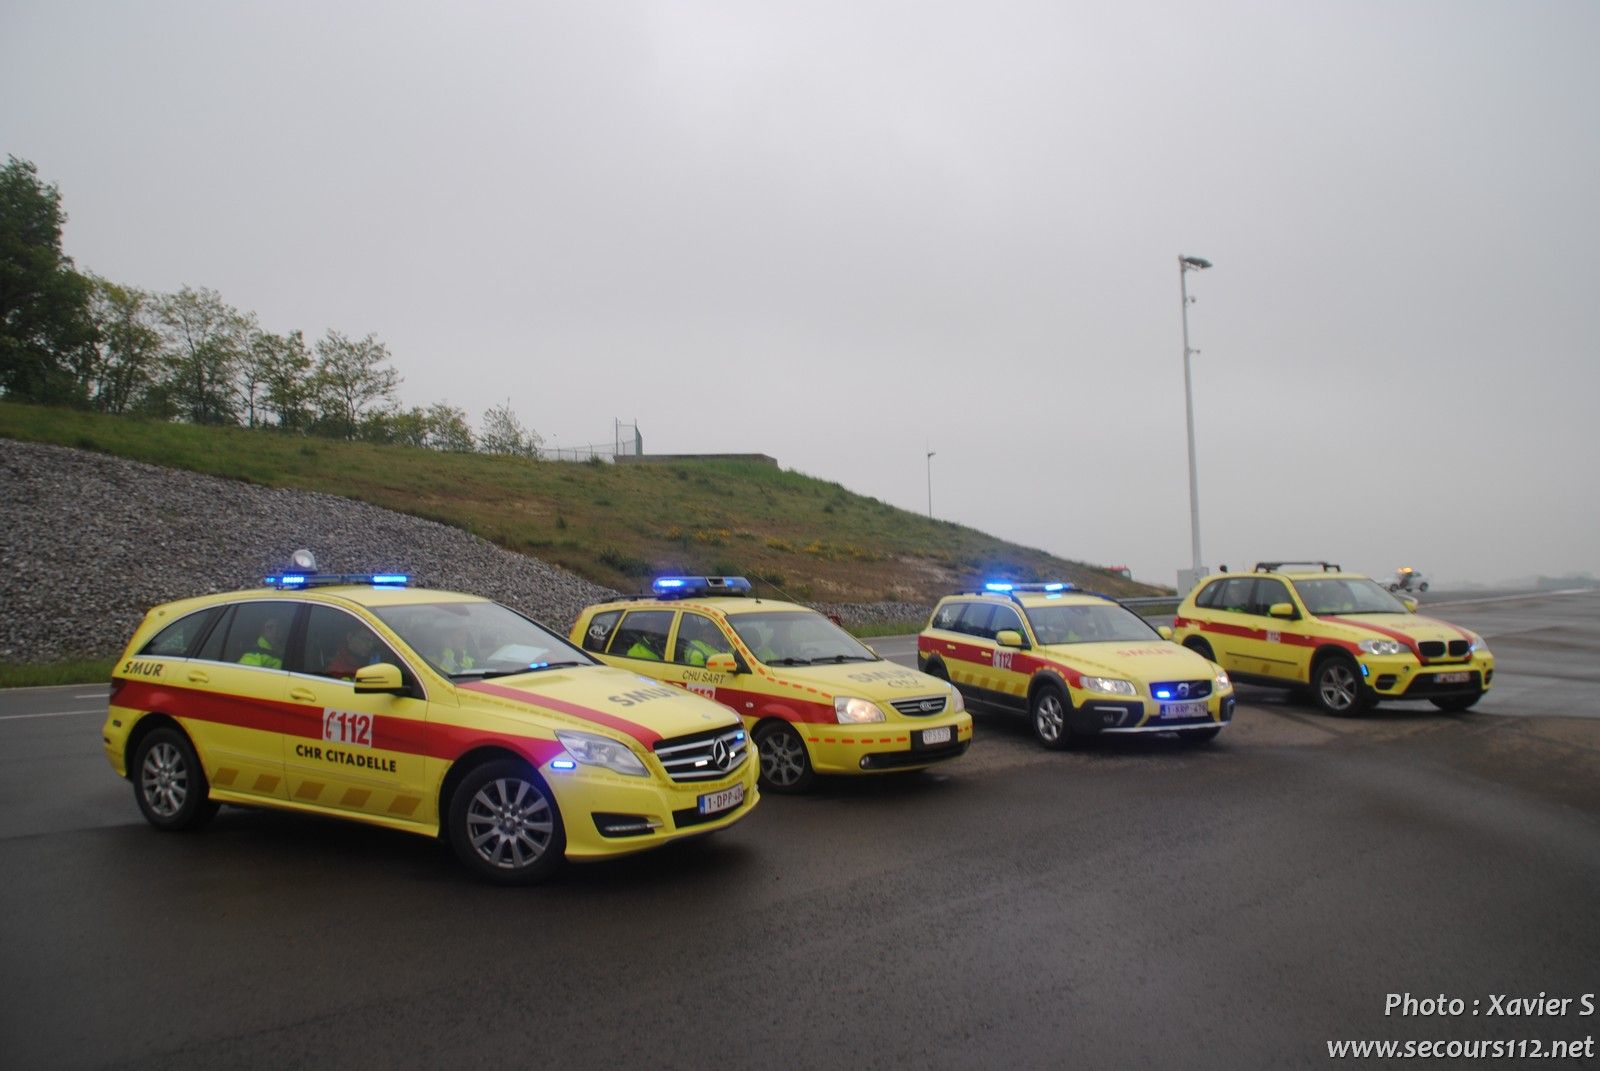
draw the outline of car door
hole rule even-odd
[[[253,600],[231,604],[181,673],[179,682],[187,689],[177,716],[194,742],[212,787],[224,792],[279,800],[285,797],[285,773],[283,763],[284,703],[288,680],[282,662],[301,607],[288,600]]]
[[[1011,706],[1025,706],[1031,677],[1025,666],[1032,664],[1032,659],[1021,657],[1021,652],[1027,649],[1028,633],[1016,608],[1008,605],[995,605],[986,626],[991,636],[996,637],[1003,631],[1013,631],[1023,638],[1023,648],[1002,646],[996,638],[989,642],[990,662],[986,688],[1005,696],[1005,701]]]
[[[1251,612],[1253,607],[1252,595],[1256,581],[1254,576],[1238,576],[1215,582],[1203,592],[1204,604],[1197,603],[1197,610],[1203,610],[1201,635],[1211,648],[1217,661],[1230,672],[1262,674],[1259,635],[1262,631],[1262,621]]]
[[[1261,636],[1257,646],[1258,668],[1252,671],[1262,675],[1289,681],[1303,681],[1307,679],[1309,660],[1313,647],[1309,637],[1309,624],[1300,612],[1284,581],[1273,577],[1257,577],[1251,595],[1250,615],[1256,619]],[[1271,606],[1287,603],[1295,609],[1295,618],[1275,618],[1270,615]]]
[[[403,821],[423,819],[424,741],[429,707],[417,670],[361,616],[337,606],[312,605],[293,652],[288,677],[284,759],[287,778],[287,798],[293,802]],[[354,661],[367,665],[385,663],[398,666],[410,694],[358,693],[353,689]]]

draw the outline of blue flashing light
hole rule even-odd
[[[1043,590],[1047,592],[1058,592],[1064,590],[1068,586],[1060,582],[1054,582],[1043,585]]]
[[[528,669],[535,670],[546,668],[549,666],[549,662],[533,662],[528,664]]]
[[[1014,585],[1006,582],[989,582],[984,585],[985,590],[989,591],[1002,593],[1014,591]]]
[[[730,595],[747,595],[751,589],[750,581],[740,576],[722,576],[682,577],[658,577],[652,584],[653,592],[662,597],[684,597]]]
[[[551,761],[550,765],[552,769],[559,770],[570,770],[575,769],[576,765],[574,760],[566,758],[559,758]]]
[[[284,587],[305,585],[307,581],[307,576],[298,574],[286,574],[277,578],[277,582]]]
[[[1363,678],[1368,677],[1370,673],[1369,667],[1363,664],[1361,667]]]
[[[735,734],[735,741],[742,741],[746,738],[746,734],[742,729]]]
[[[1163,700],[1172,698],[1170,690],[1163,689],[1156,692],[1156,697]]]
[[[396,585],[405,586],[409,581],[409,577],[404,574],[375,574],[370,578],[373,585]]]

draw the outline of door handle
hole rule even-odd
[[[305,688],[297,687],[290,690],[289,694],[292,699],[303,702],[316,702],[316,694],[312,691]]]
[[[947,651],[953,652],[957,650],[957,645],[949,643],[947,643],[946,646]]]
[[[199,684],[209,683],[209,676],[202,670],[195,669],[190,671],[187,676],[188,681]]]

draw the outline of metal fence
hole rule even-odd
[[[607,443],[593,443],[576,446],[543,446],[539,452],[539,457],[544,460],[583,462],[594,460],[612,461],[619,456],[638,456],[643,454],[642,435],[636,422],[625,422],[614,420],[614,441]]]

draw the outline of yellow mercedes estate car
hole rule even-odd
[[[812,786],[816,774],[858,774],[924,768],[964,755],[972,740],[972,721],[959,694],[948,683],[885,660],[816,611],[790,602],[753,597],[744,577],[662,577],[652,584],[654,594],[593,605],[581,612],[570,637],[602,660],[718,701],[738,715],[752,735],[759,754],[762,786],[777,792],[800,792]]]
[[[1316,704],[1326,713],[1350,716],[1386,699],[1426,699],[1440,709],[1459,712],[1477,703],[1493,684],[1494,659],[1480,635],[1414,612],[1415,604],[1405,603],[1369,577],[1342,571],[1336,563],[1320,562],[1259,562],[1251,574],[1217,574],[1203,580],[1178,606],[1174,626],[1177,640],[1203,656],[1218,662],[1238,681],[1291,688],[1308,688]]]
[[[447,840],[467,868],[492,881],[518,885],[543,879],[567,859],[600,859],[726,828],[748,815],[758,800],[756,762],[741,720],[716,702],[606,665],[535,622],[493,600],[409,586],[404,575],[318,575],[309,556],[296,555],[300,571],[270,576],[264,588],[195,598],[155,607],[145,616],[115,669],[103,741],[111,768],[131,781],[137,803],[151,825],[167,831],[200,826],[224,803],[269,807],[351,819]]]

